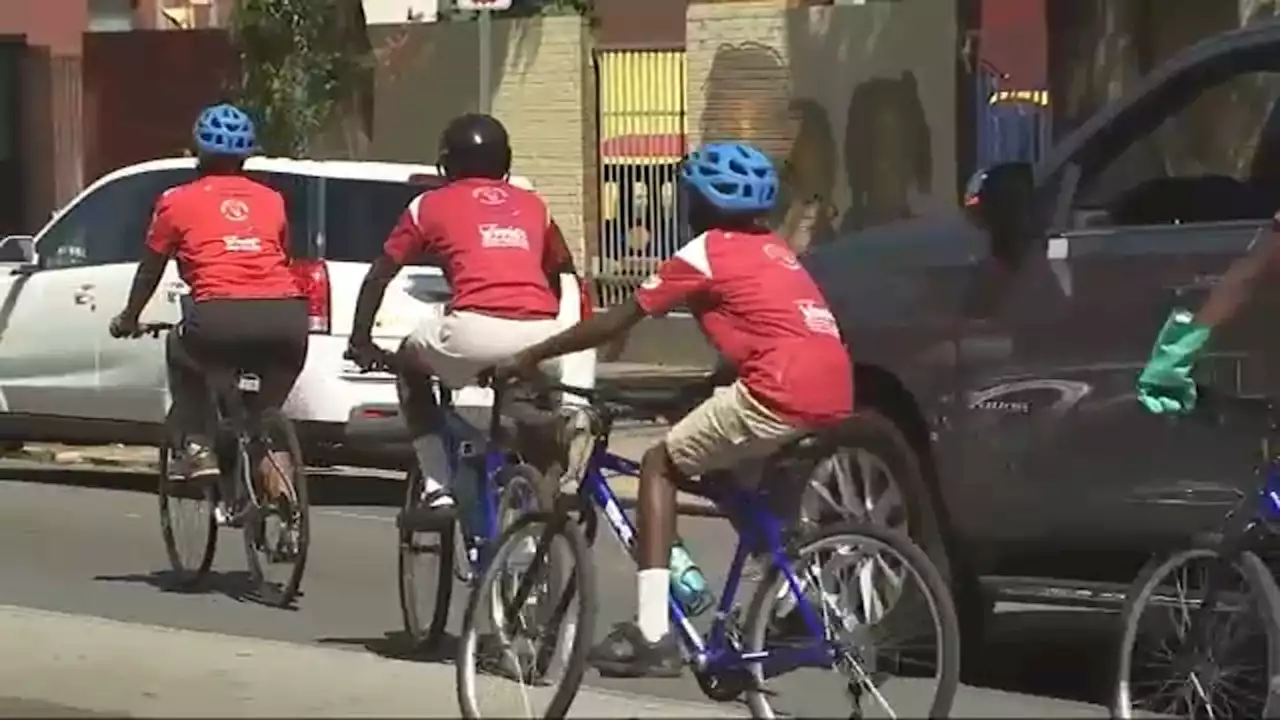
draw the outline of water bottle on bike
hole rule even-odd
[[[712,606],[714,599],[705,576],[678,538],[671,551],[670,564],[671,591],[689,616],[698,616]]]

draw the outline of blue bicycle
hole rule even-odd
[[[1276,581],[1275,553],[1280,533],[1280,461],[1271,442],[1280,432],[1280,406],[1268,398],[1239,397],[1202,386],[1194,416],[1217,426],[1243,425],[1244,435],[1257,431],[1262,449],[1253,492],[1236,492],[1225,504],[1229,509],[1217,531],[1194,536],[1184,549],[1152,557],[1131,583],[1122,611],[1116,685],[1112,701],[1112,717],[1280,718],[1280,690],[1275,679],[1280,669],[1280,588]],[[1192,501],[1180,495],[1170,501],[1185,505]]]
[[[425,379],[444,417],[443,438],[457,509],[444,511],[426,506],[425,478],[416,460],[408,472],[405,500],[397,519],[398,541],[398,587],[404,627],[416,653],[430,655],[439,650],[448,622],[455,579],[469,586],[486,563],[488,547],[519,513],[538,507],[539,492],[546,496],[541,472],[524,462],[514,443],[518,424],[545,424],[556,417],[525,402],[507,403],[498,391],[488,414],[487,431],[463,415],[466,409],[454,407],[451,390],[435,378]],[[365,371],[394,371],[389,365],[379,364]],[[509,585],[504,583],[495,590],[500,593]],[[514,416],[503,415],[510,409]]]
[[[853,717],[861,717],[866,699],[887,707],[883,680],[896,673],[919,677],[923,668],[936,674],[937,684],[930,692],[908,688],[909,716],[945,717],[949,714],[959,682],[959,630],[952,598],[936,566],[907,537],[870,525],[844,523],[822,526],[811,532],[790,533],[770,507],[788,507],[787,499],[773,494],[786,492],[789,461],[827,451],[825,438],[810,436],[793,443],[765,466],[767,482],[758,493],[710,478],[680,488],[713,501],[738,531],[739,539],[709,634],[703,637],[678,599],[671,598],[672,617],[700,687],[709,698],[722,702],[744,698],[754,717],[775,717],[768,680],[804,667],[843,671],[848,677],[842,692]],[[526,709],[539,694],[550,696],[544,717],[563,717],[576,695],[584,675],[597,601],[591,550],[602,514],[624,547],[632,553],[636,533],[604,474],[638,475],[638,464],[607,451],[613,420],[628,411],[630,403],[599,392],[553,384],[552,389],[590,399],[591,405],[578,411],[590,433],[584,461],[576,472],[573,448],[555,512],[528,512],[505,530],[473,591],[465,617],[456,664],[458,701],[464,717],[482,717],[478,701],[495,696],[495,674],[530,685],[519,696]],[[748,557],[763,558],[767,567],[742,624],[735,599]],[[905,624],[892,618],[913,617],[909,634],[921,633],[925,614],[937,641],[928,651],[889,646]],[[535,545],[514,592],[499,595],[490,589],[507,577],[506,561]],[[886,594],[863,583],[873,562],[879,575],[916,580],[919,590],[906,591],[900,586]],[[545,669],[552,657],[562,664],[554,690]],[[542,580],[543,571],[558,566],[563,588]],[[858,594],[881,592],[879,603],[865,603]],[[542,609],[534,617],[526,610],[533,597]],[[802,710],[800,716],[830,715],[830,711]],[[850,577],[856,589],[831,587]],[[568,638],[565,625],[588,629]],[[488,633],[478,631],[478,622],[493,622]],[[495,646],[500,648],[501,661],[494,666]],[[509,705],[492,714],[510,716]],[[555,652],[540,646],[548,640]]]

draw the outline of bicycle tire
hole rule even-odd
[[[1111,701],[1111,718],[1129,718],[1133,716],[1132,699],[1129,681],[1134,646],[1137,640],[1144,611],[1150,606],[1153,596],[1163,580],[1179,565],[1196,558],[1206,558],[1226,561],[1214,539],[1197,540],[1190,548],[1169,554],[1154,557],[1146,563],[1129,588],[1121,614],[1123,631],[1118,649],[1117,677]],[[1253,552],[1243,550],[1234,564],[1254,591],[1266,637],[1268,662],[1266,678],[1273,678],[1280,669],[1280,590],[1265,562]],[[1275,691],[1265,693],[1267,698],[1261,716],[1265,718],[1280,718],[1280,702]]]
[[[552,528],[548,543],[539,542],[535,553],[543,558],[558,536],[566,541],[574,567],[565,584],[565,591],[554,609],[553,621],[561,622],[567,619],[574,624],[558,627],[556,634],[556,658],[551,662],[562,667],[556,690],[543,716],[550,718],[564,717],[580,689],[587,666],[587,656],[590,650],[597,611],[596,583],[593,559],[580,526],[567,514],[533,512],[524,515],[504,531],[496,544],[492,557],[471,593],[464,619],[455,666],[457,699],[462,718],[481,718],[476,693],[477,662],[479,640],[475,624],[482,602],[493,594],[486,591],[496,583],[506,561],[522,538],[540,528]],[[570,619],[557,617],[566,614],[575,596],[579,599],[576,617]],[[564,635],[572,633],[567,654],[562,646]]]
[[[416,536],[433,532],[403,527],[399,527],[398,576],[398,588],[404,628],[416,652],[435,652],[443,638],[449,614],[453,588],[458,536],[456,520],[451,520],[434,532],[440,539],[434,550],[439,559],[434,594],[434,607],[428,612],[421,612],[419,605],[420,598],[416,582],[416,556],[424,549],[415,543]],[[415,462],[408,474],[406,494],[403,506],[405,511],[412,510],[422,496],[424,480],[422,472]],[[430,614],[430,623],[424,626],[423,617]]]
[[[166,553],[172,569],[176,575],[175,584],[179,589],[189,589],[197,585],[207,577],[216,555],[219,528],[216,518],[216,507],[218,500],[218,482],[203,483],[202,491],[206,505],[203,515],[208,525],[199,562],[193,567],[187,567],[178,545],[178,540],[174,531],[173,506],[178,498],[171,493],[169,478],[173,453],[171,428],[174,421],[170,417],[166,422],[165,438],[158,449],[159,454],[157,495],[162,534],[165,543]]]
[[[283,449],[273,442],[272,449],[282,449],[289,455],[292,476],[289,480],[294,490],[298,523],[297,549],[295,559],[287,581],[276,591],[273,584],[267,580],[257,547],[265,519],[266,508],[257,503],[252,504],[243,526],[243,536],[248,567],[260,599],[267,604],[282,608],[290,606],[299,594],[309,552],[310,526],[310,511],[307,473],[295,428],[287,416],[277,410],[263,411],[260,419],[263,437],[285,441]],[[252,480],[257,471],[254,459],[243,455],[236,462],[243,466],[247,461],[249,466],[240,468],[241,480]]]
[[[905,562],[908,573],[915,575],[923,591],[922,598],[931,609],[938,632],[939,683],[927,717],[940,718],[949,716],[960,684],[961,642],[958,619],[950,591],[939,570],[924,551],[903,534],[877,526],[855,522],[828,524],[812,534],[797,538],[791,542],[786,555],[793,567],[800,567],[800,559],[838,537],[854,537],[887,547]],[[758,652],[766,649],[766,637],[772,618],[773,603],[778,600],[780,587],[787,581],[776,567],[771,566],[750,603],[743,635],[744,652]],[[761,665],[747,666],[755,681],[746,684],[745,695],[749,710],[754,718],[775,718],[761,672]]]

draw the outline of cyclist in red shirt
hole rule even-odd
[[[544,202],[535,193],[508,184],[512,153],[507,132],[500,122],[489,115],[467,114],[454,119],[441,134],[438,165],[449,184],[414,197],[385,242],[383,254],[372,264],[359,293],[348,354],[366,369],[390,360],[371,338],[372,323],[388,284],[405,264],[425,258],[439,262],[454,292],[445,314],[425,316],[388,363],[398,371],[401,406],[424,477],[426,507],[448,509],[454,505],[449,486],[452,479],[439,429],[442,420],[427,380],[434,375],[447,387],[460,388],[472,383],[479,371],[564,328],[560,321],[560,274],[576,272],[562,235]],[[546,459],[530,458],[536,466],[546,467]]]
[[[189,478],[209,477],[219,472],[211,447],[212,427],[204,374],[255,371],[261,378],[259,402],[272,409],[282,406],[305,362],[309,337],[307,305],[288,265],[289,240],[284,199],[278,192],[243,175],[244,160],[256,150],[254,126],[248,115],[230,104],[220,104],[204,109],[194,125],[198,178],[168,190],[157,200],[144,249],[124,311],[111,320],[110,331],[114,337],[137,336],[140,315],[153,294],[169,259],[175,258],[181,279],[190,287],[190,297],[184,299],[182,326],[167,338],[166,355],[173,408],[184,436],[173,440],[182,451],[184,475]],[[264,490],[269,498],[282,498],[287,487],[281,473],[289,473],[287,453],[273,453],[263,461]]]
[[[645,316],[659,316],[686,305],[713,346],[738,370],[738,380],[721,389],[673,426],[663,441],[646,451],[641,462],[638,516],[638,623],[620,624],[591,655],[601,673],[623,676],[675,676],[681,672],[681,655],[669,627],[668,605],[670,574],[667,566],[675,533],[676,493],[671,477],[691,478],[765,457],[804,432],[843,421],[853,412],[852,362],[824,297],[783,239],[757,224],[778,195],[778,178],[768,158],[753,146],[714,142],[690,154],[682,165],[682,188],[694,237],[657,270],[627,303],[585,321],[516,355],[497,375],[535,376],[538,364],[550,358],[607,343],[625,334]],[[755,482],[750,473],[734,473],[741,482]]]

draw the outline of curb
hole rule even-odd
[[[0,454],[0,460],[20,460],[46,464],[69,466],[84,466],[117,468],[139,471],[153,471],[159,468],[159,460],[154,451],[148,452],[148,458],[123,456],[109,452],[95,452],[95,448],[77,448],[66,446],[33,444],[14,450],[6,451]]]
[[[153,449],[137,447],[136,457],[122,454],[121,449],[128,453],[128,447],[79,447],[56,445],[31,444],[18,449],[0,452],[0,461],[16,461],[72,468],[100,468],[136,473],[150,473],[159,470],[159,460]],[[677,508],[680,515],[708,517],[722,517],[721,511],[708,501],[681,493],[677,498]],[[620,505],[627,510],[633,510],[637,505],[636,490],[637,480],[628,478],[624,483],[614,480],[612,485]],[[354,475],[350,481],[359,482],[362,478]],[[388,478],[378,477],[380,483]]]

